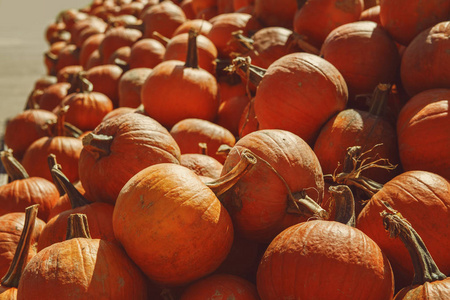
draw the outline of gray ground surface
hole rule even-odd
[[[48,49],[48,45],[45,41],[44,34],[46,28],[55,18],[60,11],[71,8],[81,8],[92,1],[86,0],[44,0],[40,1],[30,0],[0,0],[0,137],[4,132],[4,124],[7,119],[13,117],[22,111],[28,95],[33,87],[36,80],[46,73],[43,61],[43,53]]]

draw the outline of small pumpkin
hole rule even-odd
[[[146,38],[138,41],[133,44],[131,48],[130,56],[129,61],[129,65],[130,69],[139,68],[153,68],[161,62],[162,62],[164,57],[165,49],[164,45],[155,39],[150,38]]]

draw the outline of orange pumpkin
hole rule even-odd
[[[147,38],[137,41],[131,48],[130,57],[128,62],[130,69],[139,68],[153,68],[161,62],[163,61],[165,51],[165,47],[156,39]]]

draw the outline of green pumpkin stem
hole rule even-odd
[[[383,218],[383,223],[386,230],[388,231],[391,238],[395,237],[399,237],[404,244],[410,254],[414,268],[414,276],[412,285],[422,285],[426,282],[431,282],[445,279],[446,275],[441,272],[431,256],[419,234],[415,231],[409,222],[398,212],[387,206],[388,211],[384,211],[380,214]]]
[[[371,106],[369,110],[369,113],[376,116],[381,116],[384,114],[388,100],[392,85],[390,84],[378,84],[374,91],[372,95],[372,102]]]
[[[110,154],[110,148],[114,138],[115,137],[111,136],[95,134],[91,132],[91,133],[87,134],[82,140],[84,149],[92,153],[97,160]]]
[[[352,191],[348,186],[344,185],[338,185],[336,186],[330,186],[329,191],[335,204],[336,212],[335,221],[336,221],[349,226],[354,227],[356,226],[355,209],[355,203]]]
[[[235,185],[237,181],[241,178],[256,164],[257,160],[252,152],[248,150],[244,150],[241,154],[241,160],[234,166],[232,170],[223,176],[213,181],[206,183],[206,184],[216,195],[218,197],[223,194]]]
[[[11,179],[12,181],[30,178],[27,172],[23,166],[14,157],[10,148],[9,150],[7,150],[1,151],[1,160],[4,167],[8,175]]]
[[[188,45],[187,52],[186,61],[184,66],[187,68],[193,68],[197,69],[199,68],[198,63],[198,56],[197,39],[198,33],[195,29],[191,28],[189,31],[188,36]]]
[[[86,238],[91,239],[91,237],[88,224],[87,216],[84,214],[77,213],[79,214],[71,214],[68,219],[68,225],[67,229],[66,240],[69,240],[75,238]]]
[[[70,201],[72,209],[90,204],[90,203],[75,187],[69,180],[62,171],[58,164],[51,169],[51,173],[56,185],[63,189],[67,195]]]
[[[18,287],[21,275],[23,270],[27,263],[28,256],[36,220],[38,209],[39,203],[34,205],[30,206],[25,209],[25,222],[17,247],[13,259],[9,268],[6,274],[1,281],[1,285],[5,287]]]

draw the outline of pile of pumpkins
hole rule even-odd
[[[43,57],[47,73],[36,81],[22,112],[7,122],[1,159],[8,176],[0,187],[0,274],[4,274],[0,299],[268,299],[450,299],[450,197],[450,0],[276,0],[95,0],[85,8],[63,10],[44,32],[50,47]]]

